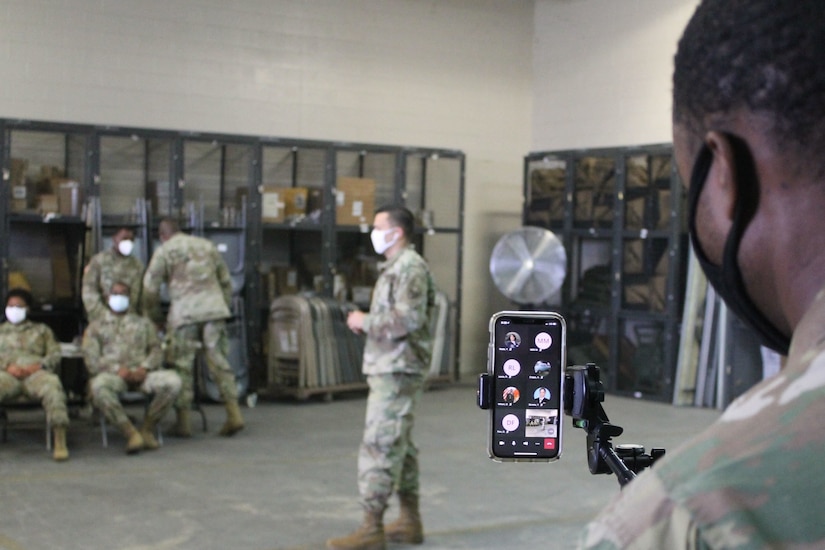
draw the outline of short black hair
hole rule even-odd
[[[160,220],[158,228],[159,234],[164,237],[170,237],[179,232],[180,230],[180,226],[177,220],[171,217],[165,217]]]
[[[702,0],[679,41],[674,63],[673,88],[673,119],[695,133],[703,134],[719,121],[741,109],[764,116],[772,124],[770,137],[775,145],[789,140],[801,158],[823,162],[821,153],[825,147],[825,5],[819,0]]]
[[[23,288],[11,288],[7,294],[5,304],[7,305],[10,299],[14,297],[17,297],[23,300],[27,306],[31,306],[33,302],[33,297],[31,293],[27,290]]]
[[[374,214],[386,213],[394,225],[402,228],[404,234],[407,239],[411,239],[414,233],[415,227],[415,218],[411,211],[405,207],[401,205],[392,204],[383,206],[376,210]]]
[[[116,280],[111,283],[109,290],[111,291],[116,285],[119,285],[125,287],[127,291],[131,292],[131,285],[128,283],[124,281],[118,280]]]

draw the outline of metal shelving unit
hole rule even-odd
[[[372,212],[365,213],[365,224],[341,224],[336,218],[337,185],[340,177],[368,178],[376,181],[375,207],[389,201],[405,204],[426,222],[415,238],[417,247],[431,262],[437,283],[450,299],[450,344],[439,380],[457,379],[459,349],[463,232],[464,154],[454,150],[292,139],[275,137],[188,132],[155,129],[0,119],[0,159],[5,185],[0,196],[0,286],[7,291],[10,262],[10,239],[22,216],[43,224],[43,217],[28,207],[25,212],[14,212],[14,178],[21,178],[19,159],[29,160],[29,171],[36,165],[59,165],[67,177],[78,182],[84,206],[77,216],[60,216],[60,224],[72,222],[83,230],[81,251],[70,250],[81,267],[104,243],[107,219],[129,220],[134,212],[136,228],[143,228],[145,262],[157,245],[155,224],[160,216],[176,215],[186,229],[205,235],[240,229],[245,235],[242,297],[249,362],[250,389],[267,388],[266,343],[269,300],[263,274],[273,266],[296,265],[300,260],[310,264],[299,283],[303,289],[316,287],[320,296],[333,297],[337,275],[345,274],[349,262],[355,257],[377,259],[370,248],[368,233]],[[266,185],[309,188],[320,206],[318,216],[273,223],[262,218],[262,191]],[[71,318],[83,321],[78,282]],[[99,224],[85,213],[93,202]],[[136,201],[146,201],[143,209],[135,207]],[[24,168],[23,178],[32,177]]]
[[[568,321],[568,356],[571,363],[596,362],[601,368],[606,386],[611,392],[666,401],[671,399],[677,357],[688,248],[684,215],[684,191],[678,176],[670,144],[602,149],[537,152],[525,156],[523,224],[543,227],[558,233],[568,253],[568,273],[558,300],[544,306],[559,309]]]

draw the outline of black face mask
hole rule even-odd
[[[710,262],[702,250],[696,231],[696,218],[698,202],[713,161],[713,154],[707,145],[703,145],[694,164],[688,196],[688,218],[690,235],[694,250],[701,267],[710,283],[732,312],[756,332],[763,345],[772,349],[783,355],[787,355],[791,339],[770,322],[748,296],[737,260],[740,243],[745,230],[755,214],[759,199],[758,194],[759,187],[754,163],[747,144],[738,137],[726,134],[732,145],[736,166],[736,176],[743,188],[756,190],[752,193],[739,193],[735,204],[732,226],[723,251],[723,266],[718,266]]]

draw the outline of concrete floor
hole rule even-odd
[[[254,409],[243,408],[248,429],[228,440],[215,435],[224,418],[222,406],[206,405],[210,431],[197,431],[191,441],[167,438],[161,450],[127,457],[122,436],[110,431],[110,447],[102,449],[99,430],[84,413],[69,429],[70,461],[55,464],[44,448],[42,412],[10,412],[9,441],[0,445],[0,550],[280,549],[291,550],[323,548],[325,539],[352,531],[360,519],[355,478],[356,454],[362,426],[366,394],[337,395],[333,401],[312,400],[305,402],[260,400]],[[474,382],[437,387],[423,394],[414,434],[422,453],[422,505],[427,549],[572,548],[582,526],[619,490],[614,476],[591,476],[586,468],[584,431],[566,427],[564,457],[555,464],[497,464],[485,455],[487,413],[476,408]],[[612,421],[626,429],[614,443],[638,443],[670,449],[717,418],[717,411],[685,408],[608,396],[604,406]],[[393,520],[395,506],[387,514]]]

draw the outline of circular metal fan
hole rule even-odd
[[[494,248],[490,260],[490,271],[496,287],[509,299],[520,304],[538,304],[544,302],[560,289],[566,275],[567,259],[565,250],[560,240],[550,230],[527,226],[501,236]]]

